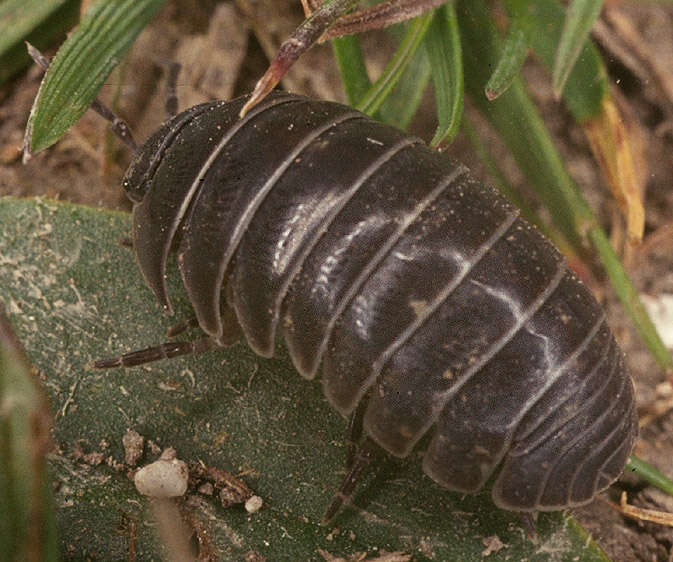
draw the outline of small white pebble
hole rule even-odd
[[[254,513],[258,511],[263,506],[263,501],[261,497],[256,495],[254,495],[246,500],[245,504],[245,508],[248,513]]]
[[[168,460],[164,459],[160,459],[136,471],[134,478],[134,483],[139,493],[146,496],[157,498],[163,498],[176,497],[184,495],[187,489],[188,481],[188,468],[185,462],[177,459]]]

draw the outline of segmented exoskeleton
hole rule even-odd
[[[170,307],[165,284],[166,259],[172,247],[176,247],[182,278],[205,338],[197,342],[168,344],[113,360],[98,362],[98,366],[131,365],[160,357],[226,345],[240,329],[256,354],[272,356],[277,332],[282,335],[297,370],[308,379],[321,369],[326,399],[341,414],[354,417],[354,436],[365,435],[341,491],[350,493],[363,463],[375,445],[404,458],[424,435],[429,434],[423,467],[427,474],[444,487],[467,492],[477,491],[499,470],[491,492],[497,506],[522,511],[561,509],[585,503],[621,474],[637,432],[632,384],[601,308],[551,244],[494,190],[471,179],[466,170],[407,134],[374,121],[344,105],[281,93],[272,95],[241,119],[237,117],[246,99],[197,105],[170,119],[140,148],[122,184],[134,204],[132,225],[135,254],[146,281],[164,306]],[[334,515],[340,498],[327,514]]]

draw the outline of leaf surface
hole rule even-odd
[[[201,463],[237,474],[265,501],[261,511],[250,515],[239,505],[224,509],[206,495],[185,511],[206,530],[218,559],[240,560],[251,550],[273,560],[323,560],[318,548],[340,558],[360,552],[374,558],[384,551],[410,553],[414,560],[481,560],[487,544],[505,546],[490,553],[487,560],[605,560],[604,556],[573,520],[558,514],[541,514],[537,522],[538,544],[529,541],[516,514],[501,511],[492,504],[489,493],[465,497],[442,489],[421,473],[419,454],[400,460],[385,457],[374,465],[357,488],[352,506],[344,508],[326,528],[318,524],[343,475],[345,422],[324,400],[319,382],[301,380],[280,348],[276,359],[262,360],[241,344],[222,351],[156,363],[127,370],[94,371],[89,367],[90,361],[164,341],[166,329],[189,313],[173,264],[171,284],[177,315],[166,319],[142,281],[130,251],[118,242],[129,233],[128,215],[42,200],[0,198],[0,296],[34,365],[39,369],[56,413],[54,437],[59,448],[51,460],[63,551],[73,558],[128,559],[132,523],[137,560],[160,556],[146,501],[135,490],[126,473],[121,437],[131,428],[163,448],[173,446],[182,460]],[[77,449],[86,453],[99,452],[115,461],[89,467]],[[146,451],[141,464],[157,458]]]

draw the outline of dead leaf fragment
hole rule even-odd
[[[640,243],[643,237],[645,217],[642,196],[642,179],[644,174],[637,175],[634,166],[632,128],[623,114],[620,113],[612,98],[607,97],[603,100],[600,114],[585,121],[582,124],[595,158],[626,220],[629,243],[634,245]]]

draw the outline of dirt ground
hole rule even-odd
[[[301,19],[301,5],[295,0],[237,0],[233,2],[182,0],[170,3],[136,42],[128,61],[110,77],[100,96],[107,100],[118,97],[118,111],[131,123],[137,139],[143,140],[164,118],[161,73],[156,63],[176,60],[183,65],[178,91],[181,108],[212,98],[226,99],[250,91],[278,45]],[[622,2],[608,1],[594,36],[606,59],[616,99],[634,134],[638,168],[642,175],[646,212],[646,232],[643,244],[631,251],[626,263],[640,293],[653,297],[673,293],[673,74],[673,4],[651,2]],[[41,73],[34,67],[0,91],[0,195],[32,196],[39,195],[91,205],[125,209],[130,208],[118,185],[130,155],[107,133],[106,124],[91,111],[56,145],[22,166],[19,150],[30,107],[38,87]],[[673,374],[662,372],[631,327],[607,282],[592,287],[605,304],[610,322],[626,354],[636,386],[642,429],[635,453],[673,479]],[[627,490],[630,504],[673,512],[673,500],[627,475],[608,494],[575,514],[614,561],[673,561],[673,528],[628,520],[612,508],[622,490]],[[532,61],[524,68],[531,89],[572,173],[618,247],[624,235],[623,222],[599,174],[582,131],[552,97],[547,74]],[[283,86],[293,91],[343,102],[343,96],[329,46],[314,48],[291,72]],[[459,138],[449,153],[468,164],[479,178],[488,180],[465,139]],[[385,60],[380,38],[364,37],[372,76],[378,72]],[[418,118],[413,130],[428,139],[435,125]],[[504,169],[511,170],[514,183],[520,176],[504,155]],[[429,95],[427,116],[433,114]]]

